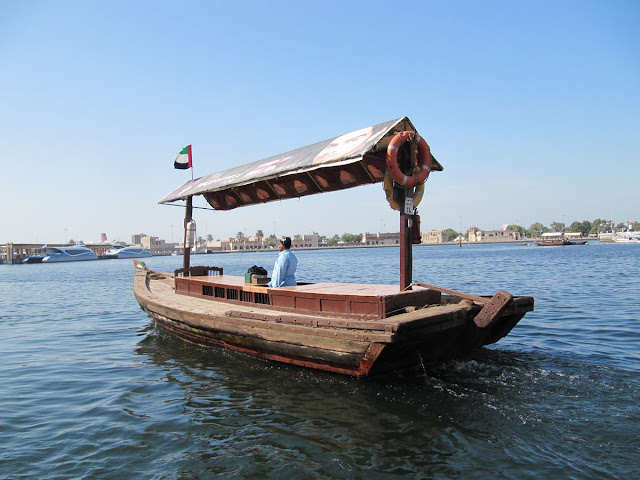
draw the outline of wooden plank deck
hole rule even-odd
[[[307,313],[332,316],[336,315],[354,318],[382,319],[392,314],[398,313],[407,306],[423,306],[440,302],[440,293],[419,288],[417,290],[401,291],[398,286],[390,285],[355,284],[349,283],[323,283],[303,284],[289,287],[271,288],[265,285],[246,284],[244,276],[222,275],[204,275],[180,276],[175,278],[177,293],[194,297],[207,297],[221,301],[262,304],[292,312]]]
[[[378,320],[369,318],[351,319],[339,316],[323,317],[316,313],[299,311],[293,314],[288,314],[273,306],[222,302],[215,302],[208,298],[188,295],[176,295],[173,285],[173,278],[169,277],[155,281],[148,281],[147,288],[154,300],[164,305],[169,305],[183,312],[197,316],[225,318],[236,324],[265,328],[265,324],[280,324],[282,329],[287,323],[300,332],[310,327],[315,331],[314,335],[327,336],[336,338],[336,329],[341,332],[340,336],[359,341],[375,341],[385,343],[394,341],[395,333],[404,328],[430,325],[440,330],[444,323],[460,324],[463,318],[457,318],[459,314],[469,309],[456,304],[449,305],[431,306],[428,310],[421,310],[410,313],[384,318]],[[284,288],[274,289],[244,283],[244,277],[228,277],[224,284],[231,287],[248,286],[265,290],[284,290]],[[209,284],[204,277],[195,277],[200,283]],[[297,291],[301,287],[285,287],[292,292]],[[214,277],[217,285],[220,277]],[[342,284],[329,284],[337,287]],[[369,288],[376,285],[364,285]]]
[[[262,331],[261,336],[268,338],[274,330],[291,334],[307,334],[316,337],[326,337],[328,342],[335,348],[341,342],[354,342],[393,342],[393,330],[386,321],[377,332],[375,328],[358,330],[354,322],[346,328],[338,322],[333,325],[317,324],[318,316],[300,313],[294,316],[279,316],[278,320],[274,322],[273,317],[283,313],[276,310],[248,305],[236,305],[183,295],[176,295],[172,285],[164,281],[148,281],[146,297],[155,305],[154,310],[164,316],[171,317],[171,310],[181,312],[181,317],[190,324],[208,328],[221,328],[228,330],[250,328],[253,336]],[[276,339],[282,333],[276,333]],[[259,319],[266,314],[267,318]]]
[[[278,288],[277,291],[290,291],[294,292],[322,294],[340,296],[384,297],[393,295],[397,295],[400,291],[399,286],[395,285],[373,284],[333,283],[311,283],[302,285]],[[241,276],[225,275],[213,276],[196,276],[186,277],[192,282],[196,282],[205,285],[213,285],[225,287],[241,288],[244,291],[262,293],[268,293],[272,289],[268,286],[245,283],[245,278]]]

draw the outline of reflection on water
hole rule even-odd
[[[635,448],[633,425],[621,426],[616,418],[598,419],[599,413],[615,404],[617,410],[632,412],[635,408],[633,376],[612,386],[607,369],[593,371],[581,365],[536,354],[487,350],[472,361],[428,365],[426,370],[388,383],[367,382],[263,362],[232,352],[188,346],[162,332],[155,332],[137,349],[165,371],[167,380],[175,384],[184,415],[191,416],[186,434],[195,450],[190,457],[205,472],[210,462],[222,459],[228,468],[238,469],[249,477],[292,473],[291,465],[303,465],[296,474],[315,472],[318,477],[348,478],[360,472],[386,472],[406,476],[418,473],[446,478],[492,475],[503,476],[506,464],[516,478],[576,475],[581,477],[616,478],[605,466],[616,462],[616,451],[602,449],[602,441],[627,453]],[[589,390],[589,406],[585,406],[584,390]],[[624,456],[618,455],[617,462],[626,463]],[[580,455],[570,451],[579,447]],[[594,430],[592,420],[600,425]]]
[[[489,294],[500,288],[536,297],[536,311],[527,315],[508,337],[468,361],[433,364],[384,381],[365,381],[261,361],[235,352],[191,346],[159,330],[137,306],[131,292],[132,268],[129,262],[111,260],[79,265],[29,265],[0,268],[0,345],[4,356],[0,372],[0,438],[4,438],[0,466],[1,478],[114,478],[207,478],[216,475],[251,478],[633,478],[639,458],[638,359],[638,282],[625,273],[639,265],[637,252],[624,246],[598,245],[552,249],[512,246],[416,247],[414,278],[480,294]],[[301,280],[378,282],[382,275],[397,283],[395,249],[299,252]],[[223,264],[226,273],[241,274],[254,263],[271,269],[275,253],[196,256],[196,263]],[[156,257],[146,261],[150,266],[172,270],[182,259]]]

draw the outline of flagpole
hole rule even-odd
[[[189,145],[189,152],[188,150],[189,156],[189,162],[191,166],[191,172],[192,182],[194,179],[193,167],[192,156],[192,147],[193,146]]]

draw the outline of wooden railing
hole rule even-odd
[[[223,275],[223,267],[196,266],[192,266],[185,268],[181,268],[174,271],[174,277],[195,276],[210,276]]]

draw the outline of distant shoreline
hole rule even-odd
[[[389,245],[357,245],[339,245],[331,246],[303,247],[292,249],[292,251],[334,250],[344,249],[393,248],[399,248],[399,244]],[[249,253],[272,252],[277,252],[277,249],[271,249],[241,250],[213,250],[210,252],[191,252],[191,255],[224,254],[237,253]],[[497,244],[519,244],[521,243],[534,244],[535,240],[529,239],[527,240],[510,240],[482,242],[462,242],[462,246],[484,245]],[[413,244],[414,247],[449,246],[460,246],[459,242],[445,242],[443,243],[429,243]],[[172,256],[173,254],[159,254],[153,256]],[[588,239],[594,241],[598,239]],[[182,256],[182,253],[177,254]]]
[[[503,240],[497,241],[467,242],[463,241],[461,244],[455,241],[440,243],[426,243],[414,244],[413,247],[452,246],[466,246],[500,244],[523,244],[534,245],[536,239],[521,239],[519,240]],[[342,250],[345,249],[364,249],[387,248],[399,248],[399,244],[387,245],[361,245],[354,244],[350,245],[341,245],[310,247],[303,247],[295,248],[294,251]],[[274,248],[268,249],[257,249],[253,250],[249,249],[237,250],[212,250],[208,252],[199,252],[191,251],[190,255],[195,256],[217,254],[251,253],[274,252],[278,250]],[[152,253],[153,257],[182,256],[184,252],[180,251],[175,253],[163,252]],[[0,264],[4,265],[13,264],[15,265],[23,263],[20,261],[13,263],[7,261],[7,259],[0,259]],[[583,240],[594,241],[599,241],[599,238],[580,238]],[[109,258],[98,255],[97,260],[105,260]]]

